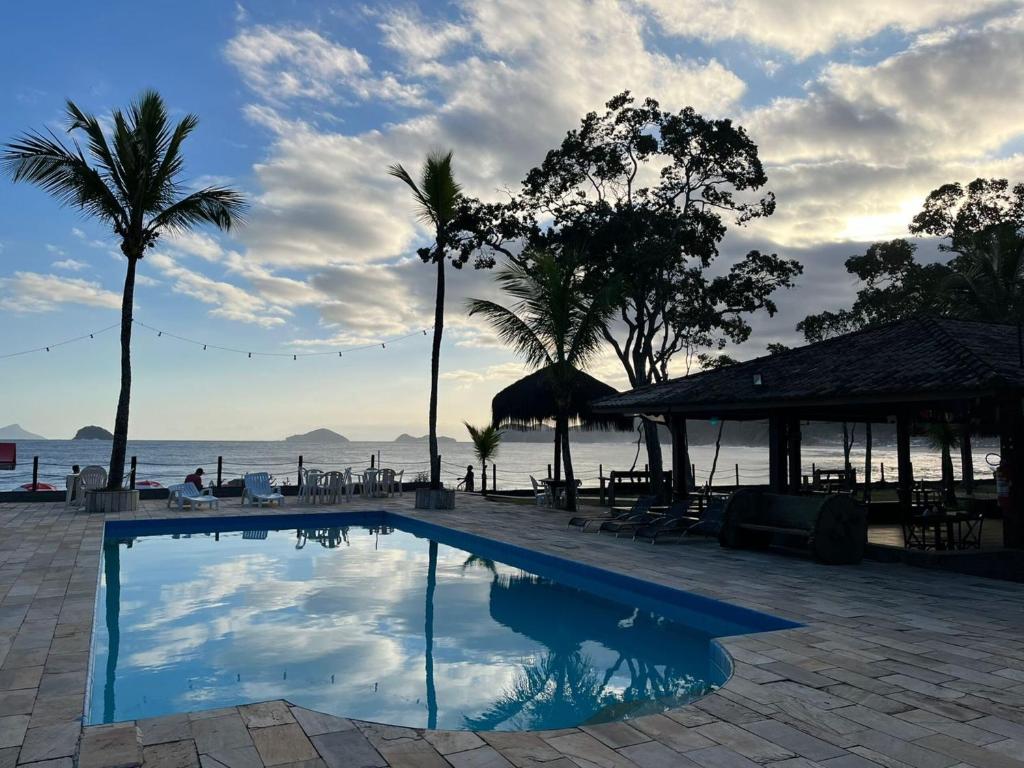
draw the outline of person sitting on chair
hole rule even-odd
[[[188,475],[185,479],[184,483],[192,483],[199,491],[203,491],[203,480],[204,470],[201,468],[197,468],[194,473]]]

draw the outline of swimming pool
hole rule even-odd
[[[508,730],[560,728],[624,718],[681,705],[711,691],[728,678],[728,661],[712,638],[797,626],[778,618],[394,514],[380,512],[107,523],[93,636],[87,723],[105,723],[280,698],[314,710],[398,725],[449,729]]]

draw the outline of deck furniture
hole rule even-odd
[[[84,495],[84,488],[82,484],[80,474],[68,474],[65,479],[66,484],[65,509],[72,508],[80,508],[85,504]]]
[[[96,490],[105,487],[107,480],[107,472],[104,467],[96,465],[88,465],[81,470],[79,474],[79,478],[83,491],[88,490]]]
[[[192,482],[171,485],[168,487],[167,508],[171,507],[173,503],[177,503],[177,509],[182,510],[186,504],[191,509],[198,509],[205,505],[212,509],[219,509],[219,499],[214,496],[212,488],[204,488],[201,492]]]
[[[269,473],[265,472],[246,473],[243,479],[243,490],[241,500],[242,505],[255,504],[260,508],[265,504],[276,504],[283,506],[285,497],[280,492],[279,488],[272,487]]]
[[[300,481],[298,493],[298,499],[299,503],[310,503],[315,504],[322,500],[325,496],[325,489],[323,485],[324,474],[321,470],[313,469],[303,469],[300,476]]]
[[[373,498],[380,495],[380,486],[379,481],[380,473],[378,469],[370,467],[364,470],[362,477],[361,491],[361,495],[366,498]]]
[[[549,506],[557,508],[562,508],[565,503],[568,481],[564,479],[557,479],[545,478],[542,482],[547,489],[549,500]],[[578,492],[582,484],[582,480],[575,480],[575,485]]]
[[[663,520],[659,520],[635,529],[633,539],[649,541],[654,544],[660,541],[678,540],[690,535],[717,536],[720,531],[722,516],[728,496],[719,494],[692,497],[689,502],[677,502]]]
[[[386,468],[382,470],[383,474],[381,484],[382,482],[383,493],[390,497],[396,495],[403,496],[403,485],[404,469],[397,472],[393,469]]]
[[[615,520],[624,520],[631,516],[636,516],[648,513],[657,499],[653,496],[642,496],[637,498],[633,506],[627,509],[621,509],[617,512],[613,510],[612,514],[607,514],[599,516],[573,516],[568,522],[568,527],[574,527],[585,531],[592,522],[602,523]]]
[[[637,515],[632,515],[622,519],[612,520],[603,522],[598,528],[598,533],[614,533],[617,537],[623,534],[635,534],[638,529],[642,528],[667,530],[683,521],[687,526],[696,520],[689,513],[691,503],[688,499],[673,502],[669,507],[662,510],[651,508],[648,512]]]
[[[547,487],[540,484],[533,475],[529,475],[533,490],[535,502],[537,506],[550,506],[550,500]]]
[[[640,470],[620,471],[612,470],[608,477],[601,479],[600,496],[601,505],[607,501],[609,506],[615,506],[616,495],[637,496],[648,493],[651,487],[651,472]],[[663,476],[666,488],[672,488],[672,471],[665,471]]]
[[[847,495],[798,495],[771,493],[755,489],[744,489],[732,494],[725,509],[723,526],[719,538],[722,546],[741,548],[763,548],[780,539],[799,540],[806,544],[817,560],[831,564],[851,564],[861,562],[867,539],[866,512]]]
[[[330,504],[335,504],[340,503],[343,497],[347,500],[350,498],[349,491],[350,483],[347,478],[350,478],[350,470],[348,473],[341,471],[330,471],[323,474],[321,485],[321,496],[324,502]]]

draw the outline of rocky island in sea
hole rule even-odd
[[[341,444],[350,442],[346,437],[332,430],[325,428],[320,428],[311,431],[286,437],[284,441],[288,443],[318,443],[322,444],[327,443]]]
[[[109,431],[99,426],[91,425],[80,428],[73,437],[74,440],[102,440],[113,441],[113,434]]]

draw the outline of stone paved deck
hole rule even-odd
[[[684,708],[620,723],[537,733],[434,732],[351,721],[273,702],[81,729],[103,518],[65,511],[57,504],[0,505],[0,768],[107,768],[144,765],[148,768],[373,767],[438,766],[442,768],[657,768],[661,767],[772,768],[1024,768],[1024,590],[1020,585],[882,563],[830,568],[780,554],[728,551],[706,541],[656,547],[564,530],[563,514],[460,497],[458,512],[429,514],[436,522],[637,576],[800,621],[803,628],[724,640],[736,673],[719,691]],[[344,505],[340,509],[381,508],[412,514],[409,496],[381,503]],[[162,502],[149,502],[137,517],[168,517]],[[243,512],[234,502],[224,501],[222,515]],[[284,511],[335,511],[289,506]]]

